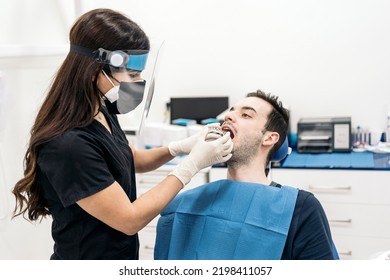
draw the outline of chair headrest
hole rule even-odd
[[[276,151],[271,160],[271,162],[278,162],[284,159],[285,158],[291,153],[292,149],[289,146],[288,139],[287,136],[281,147]]]

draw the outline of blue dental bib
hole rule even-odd
[[[220,180],[184,192],[176,197],[161,214],[157,227],[157,234],[155,248],[155,259],[197,259],[206,260],[263,259],[276,260],[280,259],[284,248],[292,217],[298,193],[298,189],[292,187],[282,186],[281,188],[253,183],[240,182],[228,180]]]

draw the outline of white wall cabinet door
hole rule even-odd
[[[279,183],[292,186],[312,192],[322,204],[330,224],[333,237],[341,259],[352,259],[352,260],[373,258],[378,252],[390,250],[390,172],[386,171],[346,170],[290,169],[274,168],[271,172],[271,179]]]

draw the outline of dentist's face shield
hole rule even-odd
[[[104,101],[109,112],[113,114],[125,114],[130,112],[140,105],[144,96],[146,82],[140,75],[145,68],[149,51],[143,50],[119,50],[111,51],[100,48],[97,51],[97,61],[109,65],[111,80],[103,70],[103,73],[112,85],[113,86],[104,96]],[[113,79],[120,85],[115,85],[112,79]]]
[[[137,71],[143,71],[145,68],[148,56],[149,50],[118,50],[112,51],[106,50],[100,47],[97,51],[97,60],[102,63],[108,64],[109,66],[119,70],[120,71],[132,70]]]
[[[111,73],[104,73],[114,87],[104,94],[105,103],[107,107],[112,113],[119,114],[125,114],[129,112],[131,114],[124,115],[120,118],[126,118],[124,122],[131,126],[138,126],[140,131],[148,114],[154,92],[157,73],[160,55],[164,42],[157,45],[152,45],[150,50],[108,50],[101,48],[97,50],[92,50],[81,46],[73,45],[70,46],[70,51],[96,58],[99,63],[103,63],[109,67]]]

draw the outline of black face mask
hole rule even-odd
[[[141,103],[143,99],[146,81],[142,81],[132,82],[120,82],[118,95],[120,96],[117,101],[111,102],[106,98],[104,99],[106,106],[108,110],[111,114],[124,114],[128,113],[133,110]]]

